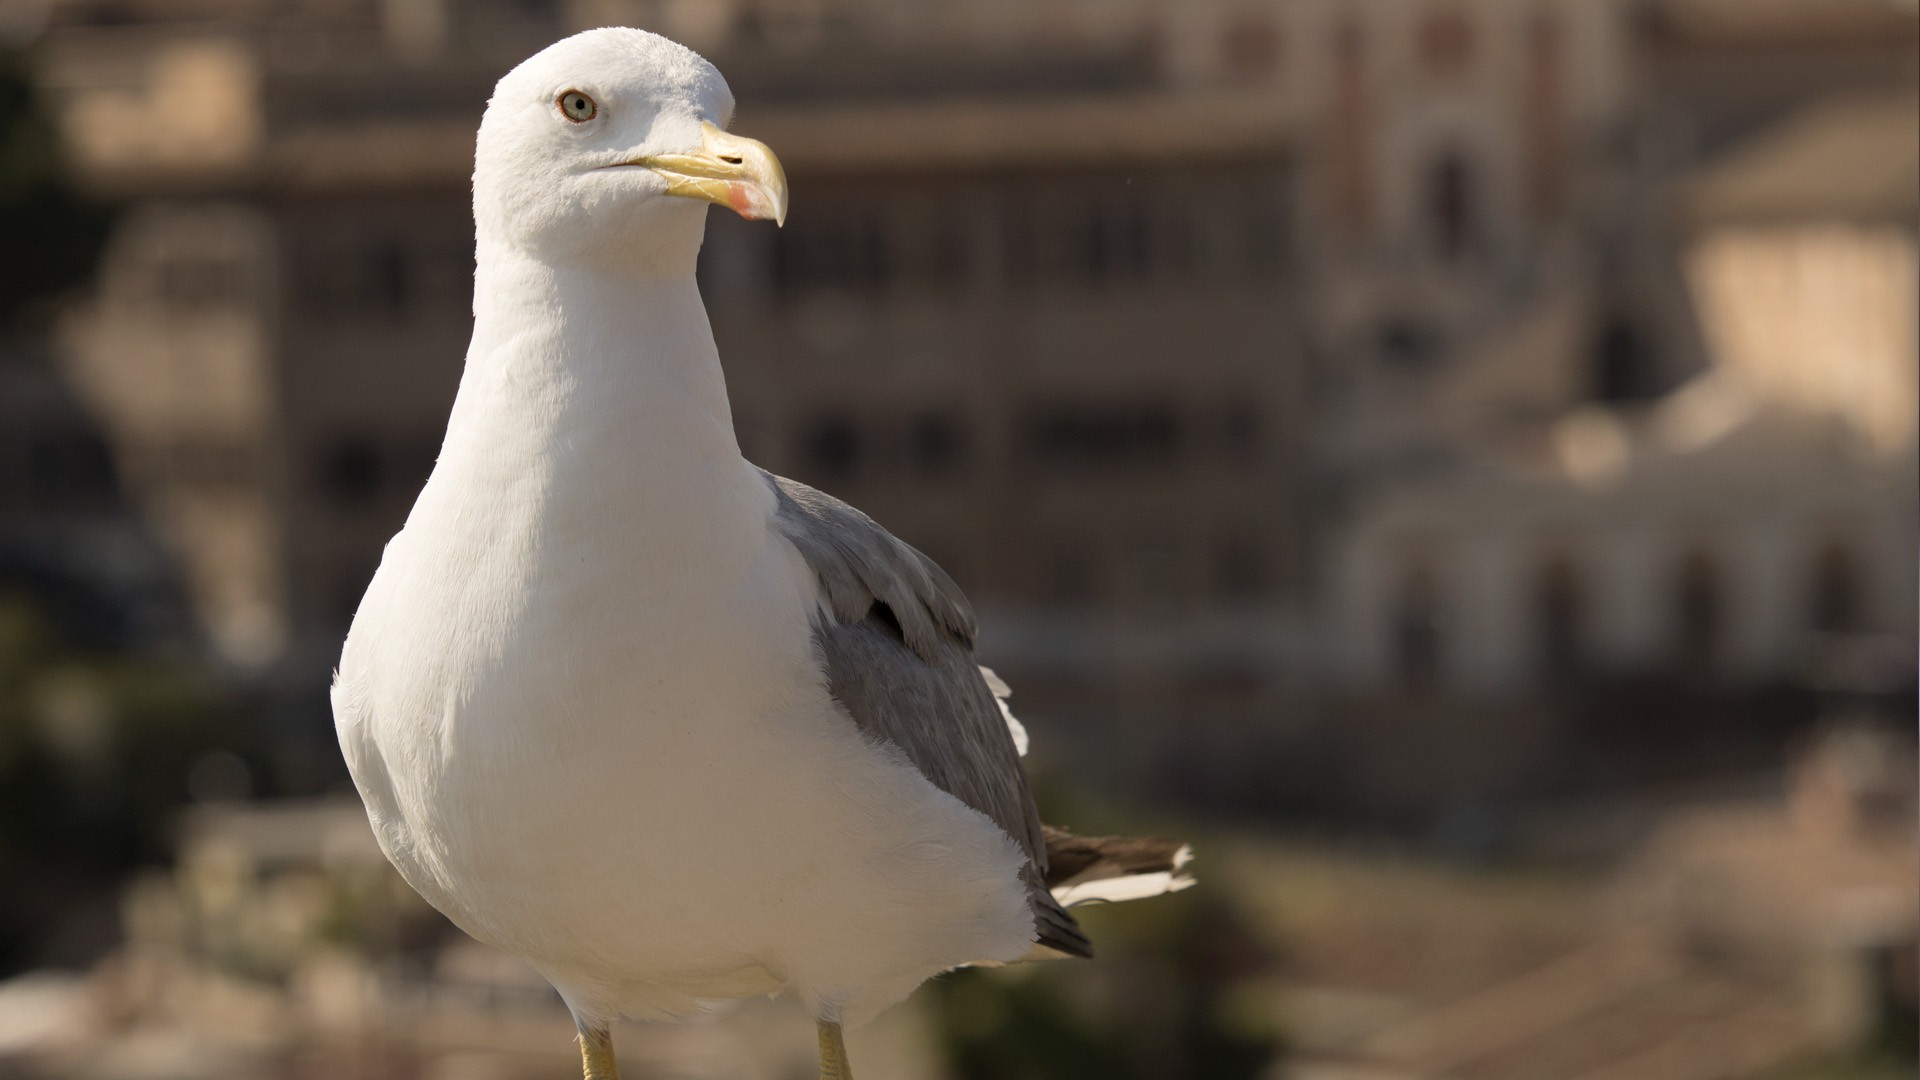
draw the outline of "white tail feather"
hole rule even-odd
[[[1182,891],[1194,885],[1197,880],[1182,870],[1192,859],[1191,846],[1184,846],[1175,854],[1173,870],[1068,883],[1050,890],[1060,905],[1069,907],[1089,903],[1123,902]]]

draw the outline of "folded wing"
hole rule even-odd
[[[826,607],[814,628],[831,694],[866,735],[898,747],[928,780],[1001,826],[1028,857],[1024,870],[1038,933],[1037,953],[1058,956],[1092,956],[1092,946],[1064,906],[1071,903],[1152,895],[1192,883],[1180,873],[1187,849],[1176,842],[1122,838],[1081,838],[1041,824],[1020,758],[1026,751],[1026,731],[1006,708],[1007,685],[975,660],[976,621],[963,593],[935,563],[851,506],[794,480],[764,474],[776,497],[775,528],[799,553],[818,579]],[[1050,872],[1056,850],[1069,872]]]

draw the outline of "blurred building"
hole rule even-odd
[[[1305,898],[1294,904],[1289,939],[1298,943],[1278,973],[1285,1013],[1294,1019],[1294,1053],[1273,1075],[1286,1080],[1713,1080],[1745,1076],[1845,1075],[1817,1067],[1874,1044],[1900,1046],[1914,1016],[1916,871],[1911,737],[1841,727],[1811,741],[1758,794],[1698,799],[1658,811],[1656,824],[1600,887],[1548,876],[1477,875],[1385,861],[1327,859],[1261,870]]]
[[[758,30],[744,9],[717,40],[686,32],[733,75],[746,129],[781,150],[799,208],[784,234],[716,219],[701,268],[749,457],[856,501],[939,560],[977,596],[1011,610],[994,624],[1031,650],[1036,668],[1071,667],[1086,612],[1154,621],[1129,648],[1162,669],[1228,648],[1263,673],[1277,666],[1270,635],[1242,632],[1298,598],[1304,578],[1304,331],[1291,299],[1293,170],[1283,113],[1272,103],[1170,87],[1135,40],[1006,38],[1004,25],[910,60],[940,27],[911,27],[907,46],[832,17],[803,39]],[[90,186],[129,203],[92,303],[74,314],[69,342],[79,383],[112,424],[116,457],[187,564],[200,614],[227,657],[317,688],[373,567],[433,461],[467,338],[471,247],[467,190],[472,132],[492,78],[576,19],[561,7],[395,4],[56,6],[41,49],[43,80]]]
[[[1666,191],[1690,339],[1698,341],[1704,368],[1666,392],[1627,401],[1570,393],[1521,440],[1452,442],[1458,461],[1364,491],[1340,532],[1336,582],[1337,668],[1357,694],[1471,703],[1480,742],[1457,740],[1452,752],[1477,758],[1486,788],[1550,776],[1572,746],[1660,754],[1713,737],[1725,764],[1770,737],[1757,730],[1712,730],[1700,697],[1802,682],[1837,654],[1905,656],[1880,689],[1910,688],[1916,578],[1916,356],[1920,356],[1920,211],[1920,106],[1907,90],[1817,100],[1718,155]],[[1526,377],[1489,352],[1431,388],[1432,409],[1498,409]],[[1650,678],[1685,690],[1641,699],[1641,722],[1623,725],[1616,709],[1544,711],[1513,703]],[[1526,358],[1548,368],[1580,354],[1560,348]],[[1406,709],[1461,720],[1462,708],[1414,704]]]
[[[1346,612],[1372,614],[1347,659],[1350,678],[1377,686],[1428,677],[1467,687],[1506,687],[1562,677],[1583,666],[1694,664],[1742,678],[1767,678],[1788,669],[1813,637],[1852,631],[1911,633],[1913,464],[1917,326],[1915,99],[1907,94],[1818,103],[1694,176],[1676,192],[1687,231],[1681,252],[1688,301],[1706,348],[1707,369],[1670,392],[1629,406],[1574,402],[1544,424],[1534,445],[1488,448],[1444,479],[1424,480],[1383,496],[1357,520]],[[1441,606],[1450,607],[1446,643],[1438,638]],[[1513,384],[1483,375],[1487,387]]]
[[[1335,607],[1349,617],[1341,665],[1353,682],[1377,686],[1428,679],[1466,689],[1503,689],[1562,678],[1573,668],[1705,663],[1748,679],[1779,675],[1809,632],[1913,630],[1910,515],[1916,353],[1920,337],[1915,301],[1916,59],[1912,13],[1886,4],[1670,2],[1640,5],[1627,42],[1638,100],[1616,102],[1609,135],[1632,150],[1592,162],[1581,225],[1594,231],[1553,268],[1522,277],[1543,295],[1503,306],[1511,323],[1400,383],[1389,405],[1354,394],[1387,431],[1356,436],[1372,452],[1406,459],[1348,475],[1365,506],[1354,513]]]
[[[319,686],[366,581],[434,458],[469,330],[471,136],[491,81],[521,57],[572,28],[625,21],[687,40],[727,71],[743,107],[737,126],[783,154],[796,204],[784,232],[713,216],[701,270],[748,457],[854,501],[945,565],[988,611],[985,651],[1089,766],[1198,795],[1420,803],[1510,793],[1576,748],[1541,687],[1680,669],[1732,690],[1789,676],[1814,632],[1911,634],[1913,183],[1914,10],[1873,0],[1085,1],[916,5],[867,0],[573,0],[569,2],[56,0],[36,49],[43,81],[85,182],[127,205],[93,300],[70,319],[70,363],[87,400],[107,421],[116,463],[185,564],[197,612],[227,658],[278,677],[324,728]],[[1811,166],[1844,149],[1858,170]]]
[[[569,30],[617,22],[663,30],[714,59],[741,100],[737,130],[769,141],[789,167],[795,210],[783,232],[713,214],[700,269],[748,457],[850,499],[942,562],[983,607],[986,652],[1046,729],[1035,762],[1071,757],[1077,781],[1215,806],[1305,809],[1408,825],[1452,852],[1542,851],[1564,859],[1554,875],[1226,838],[1206,846],[1208,894],[1240,898],[1277,955],[1202,940],[1197,978],[1288,1036],[1274,1075],[1316,1080],[1727,1077],[1883,1037],[1915,1013],[1913,747],[1870,722],[1806,743],[1781,776],[1781,748],[1812,713],[1849,719],[1911,698],[1913,680],[1920,262],[1916,9],[1908,0],[739,0],[39,0],[0,8],[0,34],[23,34],[81,182],[123,208],[96,284],[49,349],[0,344],[1,564],[109,601],[108,623],[165,616],[176,563],[195,617],[225,663],[259,681],[329,760],[324,678],[367,580],[435,458],[470,330],[472,133],[496,77]],[[186,817],[177,867],[131,886],[120,953],[86,977],[34,976],[0,985],[0,1073],[30,1077],[533,1077],[563,1066],[569,1021],[538,979],[452,933],[385,868],[353,804],[215,804]],[[807,1066],[804,1017],[752,1010],[726,1027],[623,1031],[623,1057],[639,1075],[783,1077]],[[1078,1004],[1159,1038],[1191,1019],[1121,932]],[[855,1052],[886,1076],[940,1076],[935,1036],[909,1006]],[[1733,775],[1716,797],[1646,784]]]

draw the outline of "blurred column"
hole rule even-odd
[[[1464,689],[1479,691],[1503,691],[1511,689],[1523,676],[1531,650],[1525,640],[1526,610],[1522,583],[1527,576],[1516,557],[1516,543],[1511,533],[1490,531],[1470,537],[1459,548],[1459,586],[1455,591],[1449,640],[1454,661],[1452,683]]]
[[[1324,669],[1336,673],[1335,680],[1353,689],[1379,689],[1391,679],[1390,612],[1394,600],[1388,583],[1393,571],[1373,536],[1353,529],[1330,545],[1336,561],[1335,583],[1324,598],[1323,618],[1327,631],[1320,640]]]
[[[1788,523],[1778,518],[1754,520],[1741,529],[1727,569],[1734,608],[1729,614],[1728,670],[1739,676],[1763,677],[1783,669],[1788,649],[1805,623],[1807,587],[1814,551],[1800,552],[1807,544],[1790,535]]]
[[[1607,586],[1596,591],[1592,611],[1593,640],[1597,659],[1605,666],[1643,668],[1654,664],[1664,653],[1668,632],[1669,590],[1665,582],[1666,567],[1658,535],[1651,528],[1626,526],[1615,529],[1596,537],[1597,575]]]

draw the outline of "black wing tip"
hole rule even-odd
[[[1066,958],[1091,959],[1096,955],[1093,944],[1072,916],[1048,896],[1040,902],[1041,894],[1036,894],[1036,946]]]

